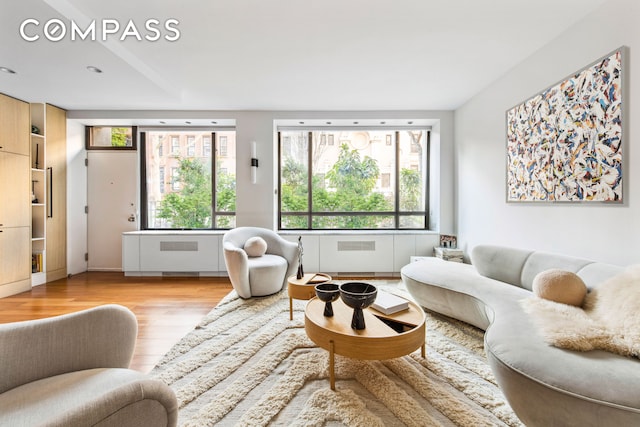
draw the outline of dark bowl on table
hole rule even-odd
[[[316,295],[321,301],[326,302],[331,302],[335,301],[339,298],[340,294],[339,285],[332,283],[322,283],[315,286],[315,291]]]
[[[340,296],[343,302],[348,306],[355,309],[362,309],[370,306],[375,300],[377,296],[377,288],[373,285],[361,282],[348,282],[340,285]]]

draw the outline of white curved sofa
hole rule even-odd
[[[466,322],[485,330],[485,352],[500,387],[517,416],[528,426],[640,426],[640,360],[602,351],[579,352],[561,349],[546,344],[519,301],[532,296],[532,281],[536,274],[547,269],[558,268],[577,273],[590,289],[607,279],[623,271],[622,267],[556,254],[496,246],[482,245],[474,248],[471,255],[472,264],[462,264],[430,258],[407,265],[401,269],[402,279],[411,295],[423,307]]]

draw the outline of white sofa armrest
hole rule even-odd
[[[236,291],[241,298],[251,298],[251,292],[249,279],[248,256],[244,250],[230,241],[225,241],[223,244],[223,249],[226,266],[230,281],[234,283],[234,287]]]

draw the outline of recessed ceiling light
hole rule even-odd
[[[355,121],[352,123],[355,125],[359,124],[359,122]]]
[[[166,124],[166,121],[161,121],[158,123],[162,124]]]
[[[17,73],[13,70],[9,68],[5,67],[0,67],[0,71],[1,71],[8,74],[15,74]]]
[[[299,124],[302,125],[304,124],[304,121],[300,121]]]
[[[385,121],[381,121],[380,124],[383,125],[387,123]]]
[[[191,121],[185,121],[186,124],[191,124]]]
[[[329,121],[326,122],[327,125],[331,125],[333,123]]]
[[[102,70],[97,67],[93,66],[88,66],[86,67],[88,71],[96,73],[102,73]]]
[[[408,124],[411,125],[413,124],[413,121],[408,121]]]
[[[212,124],[217,124],[217,121],[211,121]]]

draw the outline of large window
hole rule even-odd
[[[235,130],[217,130],[145,129],[140,132],[143,179],[142,185],[143,229],[227,229],[235,227],[236,180],[235,175]],[[221,139],[225,141],[226,157],[219,156]],[[215,141],[214,158],[212,158],[211,141]],[[165,144],[171,148],[169,153],[162,149]]]
[[[428,229],[428,183],[429,129],[349,130],[296,130],[279,131],[279,229]]]

